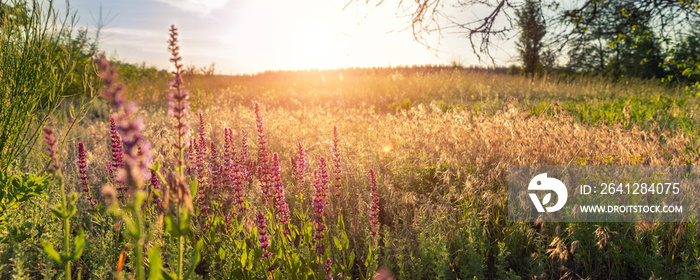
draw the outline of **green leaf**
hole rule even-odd
[[[198,188],[198,182],[195,180],[194,180],[190,182],[190,192],[193,202],[196,198],[196,196]]]
[[[222,248],[224,247],[219,247],[218,251],[218,255],[220,260],[224,260],[226,255],[226,251]]]
[[[291,254],[291,259],[289,260],[290,266],[292,269],[291,271],[295,272],[299,270],[300,264],[299,254]]]
[[[122,218],[127,229],[127,233],[130,237],[137,238],[139,235],[139,229],[132,219],[127,216],[122,216]]]
[[[177,278],[171,274],[168,273],[164,270],[163,269],[161,275],[164,280],[174,280]]]
[[[373,262],[372,259],[373,257],[372,250],[369,250],[368,253],[367,257],[364,264],[366,266],[364,267],[369,267],[372,262]]]
[[[349,248],[349,240],[345,231],[343,231],[341,232],[342,244],[343,250],[348,250]]]
[[[338,218],[337,226],[339,230],[344,231],[345,227],[344,225],[343,216],[341,215],[339,215]]]
[[[162,271],[162,262],[160,254],[159,246],[155,245],[154,247],[149,250],[148,254],[149,264],[150,264],[149,271],[149,275],[148,280],[158,280],[163,279],[163,274],[167,274]]]
[[[73,192],[71,193],[70,194],[68,198],[69,198],[68,204],[73,204],[76,200],[77,202],[77,200],[79,196],[77,193]]]
[[[338,238],[334,236],[333,239],[334,244],[339,251],[342,251],[343,248],[342,244]]]
[[[164,221],[165,225],[165,231],[167,232],[173,237],[177,238],[181,236],[179,229],[179,228],[175,223],[171,214],[167,214],[165,217]]]
[[[184,235],[188,234],[190,230],[190,221],[191,217],[189,213],[190,212],[185,209],[183,209],[179,225],[179,232]]]
[[[247,270],[252,270],[254,262],[254,261],[250,260],[255,258],[253,256],[254,252],[252,250],[248,252],[248,261],[246,267]]]
[[[204,244],[202,239],[201,241],[201,238],[196,244],[194,249],[194,253],[190,259],[190,266],[184,278],[185,279],[190,279],[191,276],[200,260],[201,260],[201,254],[200,254]]]
[[[243,250],[241,256],[240,261],[241,263],[241,267],[245,268],[248,260],[248,252],[245,250]]]
[[[77,210],[77,208],[71,201],[70,204],[68,206],[68,210],[66,214],[66,219],[69,219],[76,214]]]
[[[85,239],[84,232],[82,228],[80,228],[75,240],[75,248],[74,252],[70,255],[69,260],[71,261],[75,261],[79,259],[82,254],[83,251],[85,246]]]
[[[351,267],[354,265],[355,256],[355,252],[353,251],[351,251],[348,262],[348,266]]]
[[[53,245],[46,241],[42,241],[42,244],[44,252],[53,260],[58,263],[63,263],[62,259],[59,253],[54,249]]]
[[[55,207],[51,207],[50,210],[53,215],[59,219],[63,219],[63,211],[60,210],[59,207],[53,206]]]

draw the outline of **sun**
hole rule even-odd
[[[333,68],[337,67],[338,59],[336,55],[338,52],[339,48],[336,35],[331,28],[319,25],[307,26],[302,32],[299,33],[298,42],[298,49],[300,54],[299,59],[300,59],[299,63],[302,68],[310,69],[314,68],[319,69]]]

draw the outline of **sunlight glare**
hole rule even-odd
[[[330,28],[316,25],[312,25],[307,27],[304,31],[299,34],[299,51],[304,68],[311,69],[311,68],[324,69],[337,67],[337,58],[333,56],[337,54],[338,46],[335,34]]]

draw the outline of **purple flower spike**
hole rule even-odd
[[[124,94],[125,89],[121,84],[117,82],[118,78],[115,68],[111,66],[103,54],[96,61],[98,69],[98,74],[107,88],[103,95],[117,112],[114,118],[117,123],[117,127],[123,146],[123,152],[124,172],[117,172],[117,180],[122,180],[133,189],[139,188],[143,187],[144,176],[147,172],[148,166],[150,163],[150,144],[145,141],[143,134],[144,128],[143,121],[141,116],[136,116],[137,109],[133,102],[124,106],[125,101]],[[139,152],[138,147],[142,150]]]
[[[111,67],[109,62],[103,53],[96,59],[95,63],[98,69],[98,75],[101,79],[103,83],[106,87],[103,91],[103,97],[109,101],[111,106],[118,111],[123,107],[126,102],[125,93],[126,89],[122,84],[117,82],[118,80],[118,75],[115,67]]]
[[[233,172],[229,176],[231,177],[233,188],[233,193],[232,204],[236,206],[239,213],[245,214],[247,208],[245,204],[245,189],[244,185],[245,175],[240,171],[238,172]]]
[[[334,167],[333,171],[335,176],[335,181],[334,186],[336,191],[335,196],[340,198],[340,191],[343,185],[341,181],[342,169],[342,163],[340,154],[339,139],[339,134],[336,126],[334,126],[334,130],[333,132],[334,136],[332,148],[333,155]]]
[[[121,137],[118,133],[114,114],[110,118],[110,134],[112,157],[111,161],[108,167],[108,171],[109,181],[113,184],[115,188],[118,193],[118,198],[123,202],[126,196],[127,189],[123,181],[117,178],[117,175],[124,166],[123,157],[123,150]]]
[[[160,190],[160,183],[156,173],[154,170],[151,170],[151,174],[150,185],[151,189],[156,190]],[[162,204],[161,206],[162,201],[160,197],[154,194],[154,197],[152,202],[157,206],[155,207],[161,211],[162,211]]]
[[[49,167],[49,171],[59,171],[61,167],[61,164],[58,160],[56,140],[53,135],[54,134],[53,130],[49,127],[45,127],[43,130],[44,137],[44,141],[47,145],[47,154],[51,160],[51,164]]]
[[[269,164],[268,151],[267,147],[268,141],[265,135],[263,120],[264,120],[261,111],[259,103],[254,103],[254,110],[256,117],[256,126],[258,134],[258,140],[259,148],[257,176],[261,183],[261,188],[266,202],[273,199],[271,173]]]
[[[307,163],[306,152],[301,142],[298,142],[297,149],[297,154],[298,154],[296,158],[292,157],[293,175],[294,179],[299,186],[303,186],[305,182],[305,176]]]
[[[315,250],[318,255],[325,255],[325,244],[322,242],[324,238],[324,232],[326,228],[324,219],[325,209],[327,203],[328,185],[327,187],[328,179],[328,175],[326,165],[326,161],[323,156],[319,156],[319,168],[313,171],[312,175],[314,179],[315,194],[312,199],[312,204],[315,215],[315,218],[313,226],[315,234],[314,238],[316,242]]]
[[[326,258],[326,260],[324,264],[324,272],[327,280],[333,280],[332,269],[332,262],[330,258]]]
[[[188,115],[190,107],[188,90],[184,89],[182,85],[183,82],[182,77],[184,73],[183,66],[180,62],[182,59],[179,54],[178,37],[177,28],[172,24],[169,33],[170,36],[168,49],[171,54],[170,62],[173,62],[175,70],[172,73],[175,79],[169,83],[170,89],[174,91],[169,94],[169,115],[176,120],[174,127],[177,131],[177,142],[173,144],[178,151],[178,166],[183,169],[184,161],[184,150],[188,144],[187,137],[190,128],[189,123],[185,121]],[[188,173],[191,171],[188,165]]]
[[[285,200],[284,186],[281,179],[281,173],[279,161],[279,157],[277,153],[273,153],[272,158],[272,173],[275,203],[275,207],[277,215],[277,219],[280,224],[283,225],[284,229],[283,233],[288,236],[289,232],[286,227],[288,223],[288,219],[289,211],[288,206]]]
[[[268,251],[270,243],[270,238],[266,231],[266,220],[265,216],[261,211],[257,216],[256,221],[258,225],[258,239],[260,247],[264,252],[262,256],[269,264],[268,271],[274,270],[274,266],[269,263],[269,258],[273,257],[273,253]]]
[[[87,169],[87,165],[85,148],[83,142],[78,142],[78,158],[77,162],[79,167],[79,177],[81,186],[83,186],[83,192],[85,192],[87,201],[90,202],[91,206],[93,206],[98,202],[95,200],[93,200],[88,182]]]

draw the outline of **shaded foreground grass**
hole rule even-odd
[[[297,155],[297,144],[301,141],[309,157],[309,166],[317,166],[317,154],[332,159],[333,126],[338,126],[343,163],[342,195],[331,199],[326,219],[330,237],[339,237],[347,231],[348,250],[337,249],[330,238],[328,248],[336,278],[358,278],[374,272],[367,270],[369,219],[369,189],[366,170],[376,169],[381,210],[377,266],[386,268],[398,279],[523,279],[584,278],[599,279],[696,278],[700,276],[700,234],[696,222],[676,224],[507,223],[506,173],[508,165],[585,164],[635,164],[666,165],[697,164],[698,156],[694,149],[694,98],[651,84],[630,85],[585,79],[569,82],[539,80],[533,83],[524,78],[444,70],[436,71],[397,71],[378,73],[334,74],[337,72],[266,75],[250,78],[193,77],[188,87],[193,89],[194,111],[203,115],[206,137],[217,144],[224,143],[224,128],[245,129],[253,140],[256,129],[252,101],[262,103],[269,151],[278,153],[281,160]],[[2,276],[51,277],[63,273],[33,245],[60,233],[60,225],[52,220],[43,205],[55,203],[58,197],[56,189],[46,197],[39,198],[35,206],[27,205],[12,214],[0,256]],[[84,228],[88,245],[76,265],[85,277],[108,278],[113,276],[115,260],[129,242],[111,229],[111,218],[91,210],[79,211],[73,222]],[[176,136],[168,117],[164,94],[149,96],[147,91],[131,93],[143,102],[146,136],[153,145],[154,161],[173,166],[176,157],[172,144]],[[80,140],[86,145],[91,186],[100,186],[108,181],[109,123],[104,117],[85,120],[67,145],[74,148]],[[203,278],[226,278],[236,275],[236,262],[242,258],[237,239],[219,238],[222,234],[209,232],[199,224],[194,233],[206,239],[202,262],[195,272]],[[249,211],[240,218],[240,227],[248,232],[256,227],[254,214],[265,210],[260,184],[255,183],[247,190]],[[288,183],[286,200],[294,211],[311,212],[312,185]],[[79,186],[74,149],[70,149],[65,161],[66,186]],[[281,161],[283,182],[293,182],[289,160]],[[145,247],[168,244],[167,235],[149,238]],[[353,267],[339,268],[349,250],[357,256]],[[250,140],[251,158],[257,158],[259,146]],[[164,263],[172,261],[175,251],[164,250]],[[303,217],[295,217],[290,223],[304,224]],[[87,201],[82,200],[79,209],[91,209]],[[638,114],[639,118],[625,117],[625,113]],[[335,224],[342,215],[345,225]],[[193,127],[200,121],[190,117]],[[125,271],[133,269],[127,261]]]

